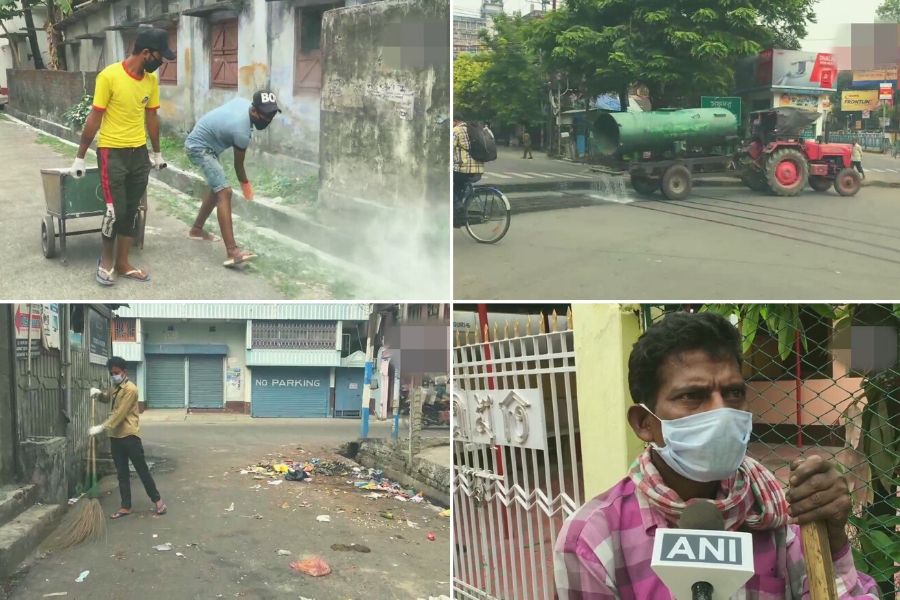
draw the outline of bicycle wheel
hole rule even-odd
[[[476,188],[468,198],[465,204],[465,227],[470,236],[480,243],[495,243],[502,239],[508,231],[511,221],[511,214],[509,200],[499,191],[492,188]]]

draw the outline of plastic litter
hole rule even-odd
[[[440,512],[438,516],[448,518],[451,516],[451,509],[448,508]]]
[[[170,551],[174,548],[173,547],[171,543],[165,543],[167,544],[163,544],[152,547],[156,550],[161,552]]]
[[[331,547],[332,550],[337,551],[354,551],[362,553],[369,553],[371,552],[370,548],[364,545],[354,543],[349,545],[343,544],[333,544]]]
[[[365,498],[374,499],[379,499],[384,497],[386,495],[373,492],[364,496]]]
[[[280,549],[276,551],[279,556],[290,556],[291,554],[291,552],[287,550]]]
[[[385,519],[391,520],[395,519],[392,513],[387,511],[380,512],[380,516]]]
[[[436,541],[436,537],[434,533],[429,532],[426,536],[426,538],[430,541]]]
[[[268,485],[277,486],[277,485],[281,485],[283,482],[283,480],[275,480],[271,481],[268,481]]]
[[[85,581],[88,576],[89,576],[90,572],[89,570],[85,570],[80,573],[79,577],[75,580],[77,583],[81,583]]]
[[[290,470],[291,470],[289,466],[285,464],[277,464],[273,466],[273,470],[277,473],[286,473]]]
[[[235,509],[235,504],[232,502],[229,507],[224,510],[227,512],[233,512]]]
[[[419,524],[415,522],[413,522],[407,519],[406,522],[407,526],[411,528],[415,528],[417,529],[419,528]]]
[[[175,553],[176,557],[186,558],[185,557],[185,555],[183,553],[177,552]]]
[[[285,473],[284,479],[290,481],[302,481],[310,478],[309,473],[302,469],[298,470],[290,469]]]
[[[316,577],[324,576],[331,573],[331,567],[320,557],[314,556],[290,563],[290,568],[294,571]]]
[[[331,517],[328,515],[320,515],[318,516],[317,517],[317,521],[320,522],[331,522]]]

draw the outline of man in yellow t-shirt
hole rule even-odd
[[[84,157],[99,129],[99,137],[97,153],[106,212],[102,226],[102,253],[97,266],[96,281],[106,287],[115,283],[115,274],[143,282],[151,280],[145,269],[133,267],[129,262],[129,251],[135,232],[139,204],[145,193],[151,168],[161,169],[166,166],[160,153],[158,110],[160,104],[158,79],[153,73],[163,64],[163,59],[174,60],[175,54],[168,48],[168,33],[164,30],[150,27],[141,29],[136,39],[132,54],[122,62],[109,65],[97,75],[93,100],[93,109],[86,120],[79,148],[70,173],[76,178],[83,177],[85,170]],[[149,155],[146,144],[148,132],[154,153]]]

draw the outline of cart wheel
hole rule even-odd
[[[56,256],[56,236],[54,228],[53,217],[47,214],[43,219],[41,225],[41,243],[44,256],[49,259]]]
[[[146,221],[146,208],[140,207],[136,217],[137,245],[140,249],[144,249],[144,241]]]
[[[682,200],[686,198],[690,195],[692,187],[691,171],[685,166],[681,164],[676,164],[668,168],[665,172],[660,184],[661,190],[664,196],[668,199],[674,201]]]

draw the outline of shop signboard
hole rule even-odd
[[[841,110],[844,112],[850,112],[868,110],[868,111],[877,110],[880,105],[878,90],[843,90],[841,93]]]

